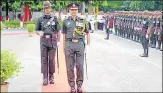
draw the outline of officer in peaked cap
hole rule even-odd
[[[44,1],[43,4],[44,15],[39,18],[38,18],[36,26],[36,32],[40,37],[40,44],[41,48],[40,46],[41,52],[41,71],[43,74],[43,85],[47,85],[48,83],[48,79],[50,83],[50,84],[54,84],[54,78],[53,74],[55,73],[55,55],[56,49],[59,44],[59,40],[60,36],[59,37],[60,26],[59,24],[56,16],[52,16],[51,13],[51,3],[48,1]]]
[[[84,60],[85,42],[85,34],[87,37],[87,44],[88,46],[90,41],[89,38],[89,29],[87,23],[83,20],[77,16],[77,11],[79,7],[79,4],[72,3],[68,5],[69,10],[70,14],[69,18],[63,21],[63,28],[62,32],[63,36],[63,45],[65,56],[66,61],[66,65],[68,81],[69,86],[71,87],[70,92],[76,92],[75,85],[75,80],[74,82],[75,77],[74,68],[76,65],[77,75],[76,81],[77,87],[77,92],[82,92],[82,87],[84,76]]]

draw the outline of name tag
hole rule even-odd
[[[83,23],[76,22],[76,26],[78,26],[83,27]]]

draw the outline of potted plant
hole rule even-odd
[[[3,24],[1,24],[1,30],[0,31],[2,31],[4,29],[5,25]]]
[[[27,29],[29,33],[29,37],[32,37],[33,35],[33,33],[35,29],[35,24],[28,24],[26,25],[26,29]]]
[[[18,72],[19,74],[21,67],[22,69],[21,64],[21,63],[16,60],[16,58],[15,54],[10,51],[6,50],[2,50],[1,53],[1,67],[0,76],[1,88],[1,92],[8,92],[8,85],[9,83],[5,81],[8,80],[11,76],[15,75],[18,75]]]

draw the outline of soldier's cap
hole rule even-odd
[[[70,9],[76,9],[77,10],[78,9],[80,5],[76,3],[70,3],[67,7]]]
[[[46,8],[51,7],[51,3],[48,1],[44,1],[43,4],[43,8]]]

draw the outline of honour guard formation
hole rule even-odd
[[[19,2],[15,0],[2,0],[0,8],[0,18],[2,43],[1,64],[1,92],[57,92],[83,93],[84,92],[103,92],[101,91],[110,92],[147,92],[162,91],[162,60],[161,62],[163,47],[163,26],[162,11],[159,10],[160,8],[159,2],[154,1],[148,2],[140,1],[116,1],[80,0],[73,1],[41,0],[23,0]],[[144,9],[139,6],[135,10],[137,4],[144,2],[144,6],[141,5]],[[15,55],[7,51],[3,51],[7,49],[14,51]],[[17,77],[13,75],[19,73]],[[25,67],[22,69],[21,65]],[[149,8],[148,5],[152,5]],[[18,5],[20,9],[17,9]],[[89,74],[89,80],[87,79]]]

